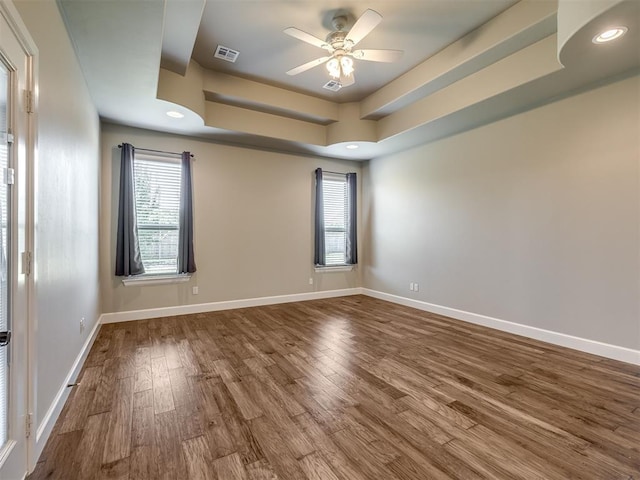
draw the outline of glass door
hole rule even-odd
[[[0,451],[5,447],[8,440],[9,426],[8,418],[9,414],[10,345],[11,325],[9,284],[10,274],[7,259],[7,252],[9,252],[10,228],[9,216],[10,212],[10,194],[9,190],[12,171],[9,163],[11,146],[13,141],[9,126],[10,72],[4,62],[0,62],[0,170],[2,177],[0,183]]]

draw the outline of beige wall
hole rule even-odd
[[[35,358],[36,426],[40,425],[60,389],[64,387],[65,379],[100,316],[98,266],[99,120],[55,2],[51,0],[21,0],[14,3],[39,49],[39,101],[37,109],[37,154],[35,183],[36,187],[35,266],[36,291],[35,306],[37,352],[32,352]],[[81,333],[79,320],[85,318],[85,329]]]
[[[313,170],[318,167],[333,171],[360,173],[361,163],[337,161],[214,144],[203,140],[107,124],[102,125],[101,265],[102,305],[105,313],[253,298],[349,288],[360,286],[360,269],[339,273],[315,273],[313,267]],[[139,147],[179,152],[187,149],[194,154],[193,173],[196,261],[198,270],[189,283],[168,285],[124,286],[113,274],[115,259],[115,233],[120,152],[116,145],[127,142]],[[195,285],[200,288],[197,296],[190,293]],[[314,278],[314,284],[309,286],[309,278]]]
[[[364,170],[364,196],[370,200],[363,212],[366,252],[363,282],[367,288],[522,324],[629,348],[640,349],[640,231],[640,117],[640,79],[635,76],[465,133],[384,158],[373,160]],[[420,292],[409,292],[409,282],[419,282]]]

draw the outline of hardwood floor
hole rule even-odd
[[[640,368],[361,296],[341,298],[104,325],[87,359],[80,378],[63,411],[31,479],[145,479],[296,480],[557,479],[640,479]]]

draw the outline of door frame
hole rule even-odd
[[[25,272],[26,316],[26,378],[22,379],[25,383],[27,403],[24,407],[29,419],[30,427],[27,432],[26,443],[25,474],[31,472],[35,467],[37,459],[36,455],[37,425],[38,420],[35,416],[36,408],[36,368],[37,352],[35,295],[36,289],[34,270],[34,246],[36,209],[35,196],[35,178],[37,143],[38,49],[19,13],[11,0],[0,0],[0,13],[5,19],[22,49],[27,60],[25,82],[27,91],[18,93],[22,98],[16,99],[17,109],[23,109],[20,113],[26,115],[24,175],[25,176],[23,197],[24,204],[24,252],[18,252],[18,261],[14,263],[18,268],[16,273]]]

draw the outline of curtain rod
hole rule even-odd
[[[183,155],[180,153],[172,152],[157,150],[149,149],[134,147],[135,150],[138,150],[150,152],[167,154],[179,156]],[[122,144],[118,144],[118,148],[122,148]],[[190,154],[190,157],[192,158],[195,156],[192,154]]]

